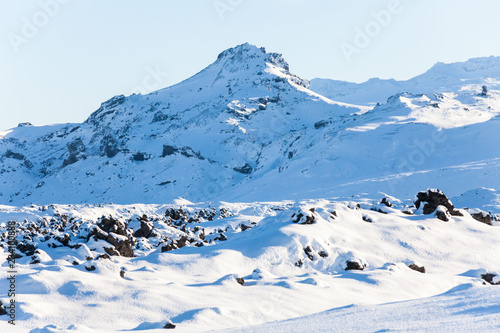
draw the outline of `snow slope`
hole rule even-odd
[[[499,242],[500,228],[477,222],[463,209],[463,217],[453,217],[448,223],[409,207],[411,201],[392,199],[392,208],[369,199],[350,201],[315,200],[296,202],[236,204],[221,203],[229,212],[214,219],[178,223],[165,219],[164,210],[180,206],[136,205],[131,206],[109,205],[57,205],[19,208],[2,206],[0,219],[20,221],[18,240],[31,233],[37,249],[34,256],[24,256],[17,261],[17,331],[22,332],[70,332],[163,331],[163,326],[170,321],[177,326],[175,331],[190,332],[234,328],[318,314],[290,322],[280,322],[246,330],[255,331],[299,331],[308,326],[310,331],[331,329],[341,331],[372,331],[377,327],[421,331],[453,328],[451,313],[457,313],[460,322],[491,330],[499,324],[497,313],[498,286],[490,286],[480,277],[487,273],[500,275]],[[103,215],[116,217],[136,232],[139,227],[137,220],[146,214],[160,236],[144,238],[138,237],[134,246],[135,258],[119,256],[98,259],[99,255],[105,254],[103,241],[86,240],[93,224]],[[194,228],[203,228],[207,242],[200,248],[195,241],[180,249],[162,252],[162,237],[180,237],[185,234],[195,237]],[[184,202],[180,205],[190,216],[209,207]],[[348,260],[366,266],[363,270],[346,270]],[[6,270],[0,272],[0,291],[7,288]],[[431,314],[424,307],[442,305],[443,309]],[[72,237],[66,247],[59,241],[65,233]],[[411,263],[425,268],[425,273],[409,269]],[[306,216],[314,217],[314,224],[301,224]],[[5,321],[0,321],[2,331],[11,328]],[[221,229],[228,240],[216,239]],[[449,320],[434,321],[441,313]],[[397,316],[389,314],[397,308],[402,310]],[[62,221],[69,221],[65,227],[58,227]],[[5,305],[8,299],[4,293],[1,299]],[[367,320],[383,316],[373,323]],[[243,231],[241,224],[251,227]],[[236,278],[244,278],[243,286]],[[349,321],[358,313],[358,320]],[[462,305],[468,296],[474,297]],[[402,213],[409,210],[416,215]],[[44,230],[51,230],[46,238]]]
[[[147,95],[117,96],[103,103],[84,123],[18,127],[0,132],[0,241],[2,246],[0,278],[0,301],[8,305],[8,221],[16,221],[16,284],[17,323],[15,327],[0,319],[1,332],[70,332],[163,331],[170,320],[178,331],[375,331],[497,331],[500,272],[499,244],[500,204],[500,130],[499,57],[481,58],[455,64],[439,64],[420,76],[405,82],[373,80],[361,85],[328,82],[323,96],[309,89],[309,82],[294,75],[282,56],[245,43],[221,53],[213,64],[183,82]],[[418,208],[413,196],[428,187],[444,190],[459,211],[448,210],[448,198],[427,215],[424,203]],[[488,94],[482,94],[482,85],[488,85]]]
[[[386,79],[372,78],[365,82],[360,83],[318,78],[311,80],[310,89],[333,100],[362,105],[374,105],[378,103],[385,103],[388,98],[394,95],[402,93],[427,94],[450,92],[458,93],[462,92],[469,93],[476,93],[481,91],[483,85],[496,90],[500,88],[500,57],[489,56],[491,57],[473,58],[468,61],[448,64],[438,63],[426,72],[414,78],[404,81],[399,81],[392,79]]]

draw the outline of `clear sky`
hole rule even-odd
[[[31,122],[36,125],[83,121],[104,101],[115,95],[148,92],[174,84],[194,74],[214,61],[221,51],[245,42],[264,47],[269,51],[282,53],[295,74],[307,79],[319,77],[361,82],[373,77],[407,79],[423,72],[437,62],[455,62],[481,56],[500,55],[499,30],[500,1],[496,0],[250,0],[64,0],[0,0],[0,130],[16,126],[20,122]]]

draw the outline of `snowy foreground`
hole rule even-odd
[[[422,202],[418,210],[412,201],[389,197],[384,201],[360,197],[346,199],[242,204],[221,203],[216,207],[179,200],[172,206],[149,205],[56,205],[23,207],[0,206],[1,221],[18,221],[18,240],[24,244],[15,251],[22,256],[16,262],[16,327],[0,320],[0,332],[59,332],[164,331],[164,326],[171,322],[177,331],[186,332],[215,330],[272,332],[339,331],[385,332],[392,331],[498,331],[500,327],[500,286],[494,285],[500,281],[500,232],[498,215],[483,213],[477,209],[440,205],[434,212],[427,215],[430,203]],[[1,269],[0,290],[8,290],[7,270]],[[121,256],[106,256],[113,251],[120,251]],[[1,299],[7,305],[9,300],[3,292]],[[493,205],[491,210],[499,212],[500,206]],[[477,220],[490,216],[484,224]],[[6,222],[0,228],[5,232]]]

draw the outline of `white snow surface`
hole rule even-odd
[[[231,216],[188,225],[191,231],[196,226],[204,227],[206,231],[224,229],[228,239],[197,247],[189,245],[180,249],[161,253],[159,246],[135,248],[136,258],[113,257],[87,261],[81,250],[90,251],[93,257],[104,253],[98,243],[90,241],[87,248],[50,247],[40,238],[33,238],[43,255],[41,262],[32,264],[33,258],[27,256],[17,260],[17,331],[22,332],[96,332],[137,331],[152,332],[163,327],[170,320],[177,326],[175,331],[188,332],[218,330],[231,328],[246,331],[372,331],[379,329],[422,331],[459,328],[460,323],[492,331],[500,325],[498,302],[500,295],[500,287],[483,283],[481,276],[487,273],[500,274],[499,242],[500,228],[475,221],[464,209],[463,216],[444,222],[430,215],[408,215],[402,212],[409,207],[402,201],[389,208],[372,200],[358,199],[354,201],[314,200],[295,202],[237,204],[219,203],[227,208]],[[149,205],[122,206],[118,205],[82,206],[53,205],[49,207],[34,206],[22,208],[3,206],[0,215],[2,221],[19,220],[24,226],[64,215],[86,222],[103,215],[129,219],[146,214],[152,218],[161,217],[169,206]],[[293,214],[299,211],[315,216],[315,224],[293,224]],[[345,271],[347,260],[359,262],[367,266],[363,271]],[[180,231],[156,221],[154,226],[162,234],[173,234]],[[1,270],[0,290],[7,290],[6,270]],[[183,207],[186,211],[194,211],[209,207],[190,204]],[[426,274],[408,268],[413,263],[426,268]],[[0,329],[14,332],[5,321],[0,321]],[[243,232],[238,225],[257,223]],[[73,243],[86,243],[84,238],[73,237]],[[142,240],[144,245],[155,243],[151,238]],[[237,284],[238,276],[244,279],[244,285]],[[9,298],[2,294],[1,300],[6,304]],[[85,270],[92,265],[97,268],[93,271]],[[264,326],[249,327],[274,321]],[[300,259],[303,263],[300,268],[296,264]],[[80,265],[71,264],[79,259]],[[382,209],[385,214],[372,209]]]

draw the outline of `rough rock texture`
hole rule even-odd
[[[439,206],[444,206],[449,213],[453,216],[463,216],[463,214],[456,210],[451,201],[446,197],[442,191],[435,189],[428,189],[430,190],[420,192],[418,193],[414,202],[418,210],[423,203],[423,214],[430,214],[434,213]]]

